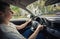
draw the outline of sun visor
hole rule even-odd
[[[23,8],[27,8],[25,7],[32,3],[38,0],[0,0],[1,1],[3,1],[16,6]]]

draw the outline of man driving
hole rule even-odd
[[[9,4],[5,2],[0,1],[0,30],[1,30],[3,34],[3,38],[1,39],[26,39],[25,37],[18,32],[18,30],[24,29],[29,22],[31,22],[31,19],[23,24],[21,25],[16,25],[10,22],[10,20],[12,17],[13,13],[10,8],[10,4]],[[43,28],[43,26],[42,25],[38,25],[37,29],[34,31],[34,32],[28,39],[35,39],[37,35]]]

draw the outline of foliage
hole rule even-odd
[[[33,12],[33,10],[38,11],[40,12],[38,13],[47,14],[53,14],[54,12],[55,11],[60,10],[60,6],[58,6],[58,4],[46,6],[43,4],[45,4],[45,0],[38,0],[38,1],[34,3],[27,7],[32,11],[30,12]],[[53,6],[57,5],[56,6],[56,7]],[[34,7],[31,7],[32,6]],[[30,7],[31,8],[29,8],[29,7]],[[37,7],[38,7],[38,8],[37,9]]]

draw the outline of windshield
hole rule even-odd
[[[45,0],[39,0],[27,6],[26,8],[30,11],[35,15],[38,16],[38,15],[41,16],[41,15],[48,16],[53,16],[60,15],[60,3],[55,4],[53,5],[45,6]]]
[[[46,17],[51,16],[49,17],[53,16],[56,17],[54,16],[58,16],[59,18],[60,14],[60,3],[55,4],[53,5],[45,6],[45,0],[39,0],[37,1],[33,3],[32,3],[26,7],[26,8],[36,16],[48,16]],[[11,5],[11,8],[14,13],[13,17],[11,18],[14,19],[18,19],[25,18],[23,19],[28,18],[27,15],[30,15],[29,12],[19,7]]]

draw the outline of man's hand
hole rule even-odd
[[[42,27],[44,26],[39,24],[37,28],[37,29],[42,30],[43,30],[44,27]]]

